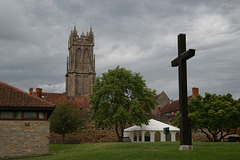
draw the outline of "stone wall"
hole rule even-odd
[[[48,121],[13,121],[2,120],[0,123],[0,157],[9,156],[23,155],[30,154],[44,154],[49,152],[49,140],[50,126],[50,122]]]
[[[174,115],[168,115],[161,114],[157,115],[153,115],[149,116],[149,119],[154,119],[167,124],[172,125],[175,120],[176,120],[176,116]]]
[[[83,128],[77,132],[69,133],[71,134],[66,134],[65,139],[65,144],[74,144],[87,143],[91,143],[108,142],[117,142],[118,140],[118,138],[114,129],[104,129],[98,128],[100,129],[95,129],[92,121],[89,121],[84,128]],[[51,133],[50,136],[50,143],[53,144],[61,144],[62,142],[62,135],[58,134]]]
[[[192,140],[195,142],[208,142],[208,140],[205,134],[203,133],[199,130],[195,131],[192,131]]]

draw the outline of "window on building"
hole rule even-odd
[[[18,119],[22,119],[22,111],[18,111],[17,114],[16,118]]]
[[[14,118],[14,112],[9,112],[5,111],[7,112],[3,111],[5,112],[0,112],[0,118],[4,119],[7,118],[11,119]]]
[[[23,118],[26,119],[37,119],[37,112],[23,112]]]
[[[39,112],[39,119],[45,119],[45,115],[44,112]]]
[[[10,119],[9,120],[13,119],[14,120],[25,120],[23,119],[32,120],[30,119],[34,120],[38,120],[37,119],[41,120],[45,120],[47,119],[46,112],[29,111],[0,111],[0,119],[6,120]]]

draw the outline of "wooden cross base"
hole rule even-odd
[[[179,150],[193,150],[193,146],[191,145],[180,145],[179,148]]]

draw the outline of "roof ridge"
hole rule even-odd
[[[59,93],[47,92],[43,92],[41,93],[50,94],[65,94],[63,93]],[[35,92],[34,91],[34,93],[35,93]]]

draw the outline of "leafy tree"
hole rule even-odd
[[[93,89],[93,95],[90,95],[90,103],[92,104],[92,108],[93,112],[92,116],[96,128],[110,128],[114,126],[117,135],[120,142],[123,140],[123,132],[127,124],[131,125],[133,124],[140,125],[143,123],[148,123],[147,114],[151,113],[151,109],[153,109],[157,103],[154,99],[156,93],[147,87],[143,78],[139,73],[133,73],[129,70],[117,66],[116,69],[110,70],[106,73],[102,73],[102,77],[97,77]]]
[[[56,106],[56,108],[50,118],[50,127],[51,131],[62,135],[62,142],[64,143],[65,134],[74,132],[78,130],[78,128],[84,125],[83,115],[82,111],[79,110],[79,108],[73,107],[71,103],[67,102],[61,102],[63,103],[58,103]]]
[[[237,133],[236,132],[238,127],[240,127],[240,98],[239,100],[235,100],[233,99],[231,94],[224,95],[220,95],[205,93],[205,97],[200,96],[200,95],[196,98],[192,98],[189,103],[188,105],[188,109],[189,113],[188,115],[191,120],[192,128],[195,130],[200,129],[207,137],[209,141],[213,141],[216,142],[220,141],[225,137],[228,135]],[[179,124],[179,114],[174,124]]]

